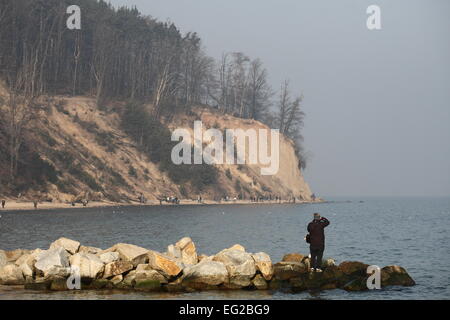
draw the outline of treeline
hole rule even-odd
[[[273,90],[268,82],[268,73],[260,59],[252,59],[241,53],[226,53],[219,62],[206,55],[203,49],[201,40],[196,33],[182,34],[173,23],[157,21],[151,17],[142,15],[136,8],[123,7],[116,9],[104,1],[86,0],[1,0],[0,5],[0,76],[5,79],[10,91],[24,95],[29,102],[35,97],[46,94],[94,95],[100,108],[112,99],[151,103],[154,117],[172,116],[195,105],[202,104],[218,108],[222,112],[262,121],[297,141],[297,150],[301,152],[301,130],[304,115],[301,109],[301,98],[292,97],[288,83],[283,83],[280,90]],[[69,5],[78,5],[81,9],[81,30],[69,30],[66,25],[67,17],[66,10]]]

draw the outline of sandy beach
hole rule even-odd
[[[77,203],[73,207],[71,203],[61,202],[39,202],[37,209],[35,209],[32,201],[24,201],[10,200],[6,199],[5,209],[0,207],[0,212],[5,211],[38,210],[61,209],[82,208],[109,207],[134,206],[158,206],[163,205],[163,206],[186,205],[215,205],[219,204],[221,205],[232,204],[236,205],[238,204],[242,205],[257,204],[261,205],[268,204],[294,204],[286,200],[278,201],[274,200],[270,200],[255,202],[248,200],[233,200],[225,201],[203,200],[200,204],[197,200],[187,199],[181,199],[179,204],[175,204],[164,202],[161,203],[157,200],[149,200],[144,204],[134,201],[128,203],[122,202],[123,203],[104,201],[92,201],[85,207],[81,203]],[[295,201],[296,204],[314,203],[323,202],[323,200],[317,200],[313,202],[309,201]]]

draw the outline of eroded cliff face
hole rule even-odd
[[[25,137],[27,145],[46,163],[54,167],[57,179],[37,184],[33,182],[21,196],[26,199],[37,198],[44,199],[49,198],[55,201],[72,201],[87,198],[94,200],[107,200],[119,202],[135,201],[140,194],[151,200],[156,200],[162,196],[176,196],[180,198],[196,198],[200,192],[191,185],[180,186],[176,184],[145,154],[141,152],[135,142],[121,129],[119,112],[125,106],[120,103],[111,104],[101,110],[97,108],[94,100],[86,97],[54,97],[41,102],[46,106],[37,119],[33,120],[33,127]],[[280,136],[280,163],[278,172],[274,175],[261,175],[260,165],[216,165],[218,181],[201,191],[202,199],[219,199],[224,196],[239,197],[278,195],[286,199],[293,197],[307,201],[311,200],[311,190],[305,181],[299,168],[292,141]],[[182,127],[192,130],[194,121],[201,120],[205,126],[226,129],[240,128],[245,130],[249,128],[268,128],[260,122],[241,119],[217,113],[211,109],[197,108],[188,115],[182,115],[165,124],[172,129]],[[17,192],[3,183],[0,192],[14,198]],[[0,166],[2,176],[7,175],[8,164],[4,156]],[[7,150],[7,138],[0,136],[3,151]]]

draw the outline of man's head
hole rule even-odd
[[[321,217],[319,213],[314,213],[313,216],[314,216],[314,220],[320,220]]]

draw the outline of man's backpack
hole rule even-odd
[[[310,243],[310,234],[308,233],[305,237],[305,241],[308,243]]]

